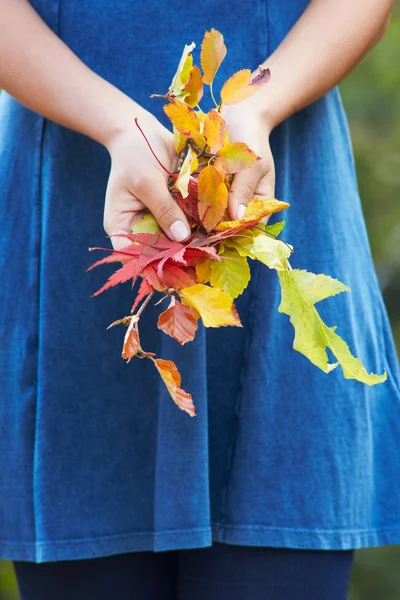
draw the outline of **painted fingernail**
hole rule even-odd
[[[175,241],[179,242],[185,239],[189,236],[190,232],[190,231],[188,227],[184,222],[180,220],[175,220],[170,227],[170,232]]]
[[[243,204],[239,204],[237,208],[236,215],[238,220],[242,218],[247,207]]]

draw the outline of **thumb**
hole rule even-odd
[[[235,174],[233,180],[229,195],[228,202],[230,216],[233,220],[242,218],[248,203],[252,200],[255,194],[255,191],[260,180],[260,173],[253,168],[251,168],[239,172]]]

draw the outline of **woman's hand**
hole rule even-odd
[[[138,212],[147,207],[153,214],[166,234],[177,242],[185,241],[190,235],[190,229],[185,215],[169,192],[167,186],[168,174],[156,160],[138,127],[133,122],[130,128],[117,133],[107,145],[112,163],[106,194],[104,214],[104,230],[110,236],[114,249],[120,249],[129,243],[125,237],[115,237],[115,234],[130,233]],[[152,114],[143,112],[143,116],[138,118],[138,122],[150,144],[153,151],[159,160],[170,173],[174,170],[177,158],[173,141],[173,136]]]
[[[232,219],[241,218],[248,203],[255,195],[265,199],[274,197],[275,187],[275,173],[274,162],[269,143],[269,137],[271,128],[267,120],[260,112],[251,98],[235,105],[223,107],[222,116],[229,126],[230,141],[244,142],[262,159],[255,163],[253,167],[246,169],[235,174],[229,195],[229,211]]]

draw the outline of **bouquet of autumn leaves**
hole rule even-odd
[[[227,212],[228,194],[234,174],[253,165],[260,158],[243,142],[230,142],[228,127],[221,115],[222,106],[237,103],[253,94],[270,79],[269,70],[263,69],[252,80],[250,70],[244,69],[232,75],[221,88],[219,103],[215,101],[212,85],[216,73],[227,52],[222,35],[212,28],[203,38],[200,59],[202,71],[194,64],[192,54],[195,44],[185,46],[178,68],[167,93],[162,96],[169,102],[163,107],[173,126],[176,151],[178,156],[178,170],[169,176],[169,190],[186,215],[191,226],[191,236],[186,243],[174,242],[165,235],[152,215],[146,213],[135,224],[126,247],[121,250],[107,250],[110,254],[89,268],[106,263],[123,262],[96,295],[115,285],[131,280],[140,282],[130,315],[112,323],[110,327],[121,323],[127,326],[121,356],[129,362],[135,356],[152,360],[176,405],[193,417],[195,412],[192,396],[181,388],[181,377],[176,365],[170,360],[159,358],[141,347],[138,324],[143,310],[157,291],[170,300],[168,308],[159,315],[157,327],[183,345],[195,338],[199,318],[205,327],[242,326],[233,301],[246,289],[250,279],[248,259],[257,260],[277,272],[281,289],[281,301],[278,311],[289,316],[295,331],[293,347],[326,373],[341,364],[344,376],[372,385],[386,380],[386,372],[382,375],[368,374],[359,359],[353,357],[347,345],[335,332],[336,327],[328,327],[322,320],[315,307],[316,302],[350,289],[342,283],[328,276],[291,268],[288,260],[294,248],[277,238],[284,226],[284,222],[269,225],[264,223],[266,217],[290,206],[273,198],[265,200],[256,197],[250,201],[241,219],[231,221]],[[215,107],[206,114],[199,107],[205,85],[209,85]],[[332,352],[337,362],[329,363],[327,348]]]

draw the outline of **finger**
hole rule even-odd
[[[228,199],[229,211],[230,215],[233,220],[242,218],[247,205],[253,198],[262,175],[256,166],[242,171],[235,174],[233,180]]]
[[[164,178],[161,175],[159,178],[153,177],[150,179],[144,178],[135,186],[137,194],[141,200],[152,213],[167,236],[178,242],[186,241],[190,236],[191,231],[185,215],[172,196],[168,191],[167,184]]]
[[[255,195],[259,198],[264,199],[269,199],[275,197],[275,175],[273,170],[271,170],[261,179],[255,191]],[[267,223],[271,215],[269,215],[261,219],[261,222],[265,224]]]

